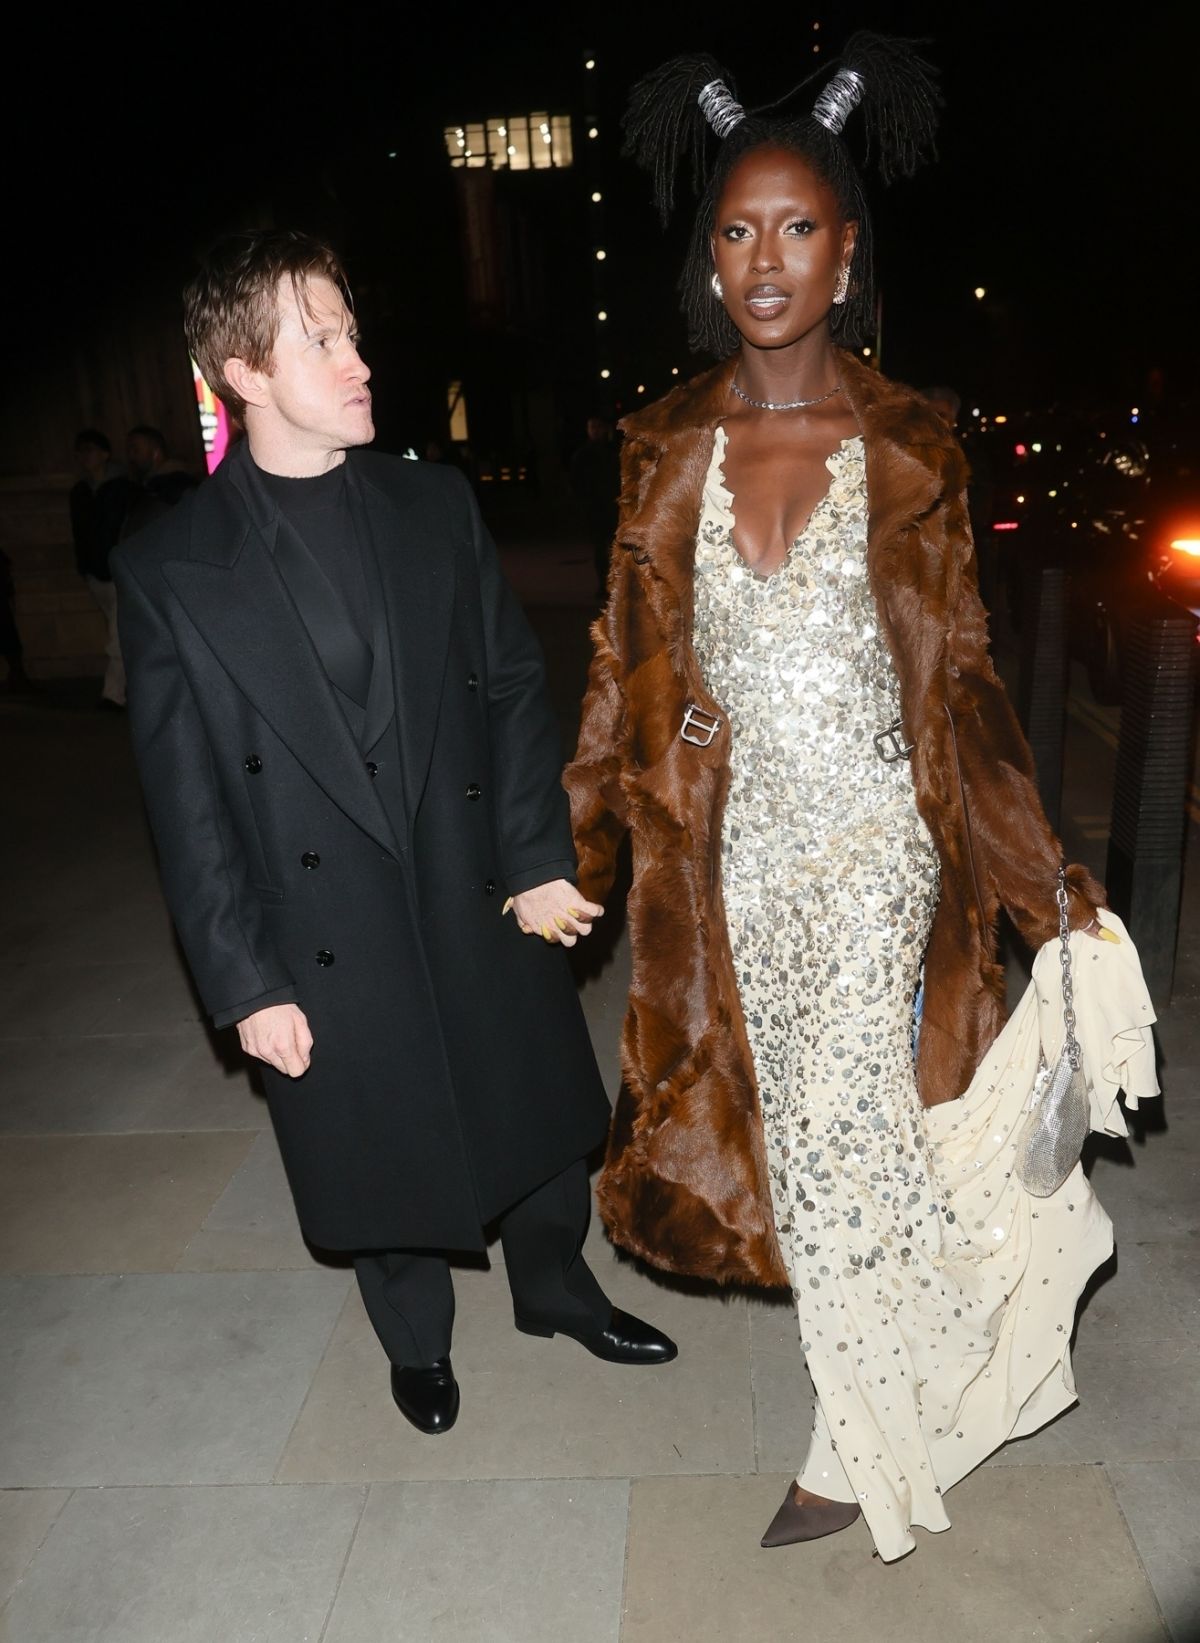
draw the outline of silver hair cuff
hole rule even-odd
[[[841,132],[849,116],[862,100],[865,88],[862,76],[854,69],[842,69],[821,93],[813,109],[813,117],[835,135]]]
[[[698,105],[718,139],[723,139],[747,116],[744,107],[735,100],[723,81],[717,79],[708,83],[699,93]]]

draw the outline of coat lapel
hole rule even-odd
[[[196,495],[189,559],[165,562],[163,573],[194,625],[237,685],[310,775],[347,816],[394,855],[401,848],[375,794],[361,754],[310,639],[274,565],[267,541],[253,520],[232,475],[222,471]],[[238,450],[226,462],[248,461],[248,453]]]
[[[392,663],[395,697],[408,816],[414,817],[425,786],[439,714],[454,603],[455,577],[452,525],[444,502],[431,485],[399,486],[394,478],[408,476],[408,464],[389,464],[387,470],[375,457],[349,454],[349,471],[377,566]]]
[[[931,686],[945,626],[928,621],[931,594],[944,598],[946,568],[937,549],[923,541],[920,531],[909,529],[934,507],[950,483],[961,483],[961,459],[950,435],[936,422],[936,414],[910,391],[879,376],[848,352],[838,352],[841,383],[864,436],[868,496],[868,572],[901,687],[907,722],[914,727],[926,717],[918,710]],[[621,423],[639,461],[637,488],[624,498],[619,542],[634,558],[645,597],[693,695],[697,694],[698,672],[692,648],[694,556],[704,480],[711,459],[716,426],[728,407],[729,385],[738,365],[736,355]]]

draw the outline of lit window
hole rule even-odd
[[[525,170],[569,167],[573,161],[570,119],[568,115],[553,115],[543,111],[525,115],[491,118],[481,123],[444,127],[444,140],[450,164],[455,167],[489,167],[494,170]]]
[[[467,414],[461,381],[450,381],[447,392],[447,407],[450,437],[453,442],[464,443],[469,439]]]

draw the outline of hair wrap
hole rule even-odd
[[[722,140],[747,116],[743,106],[736,101],[723,81],[715,78],[704,86],[698,96],[699,106],[715,135]]]
[[[862,100],[865,88],[862,75],[852,68],[842,68],[819,95],[813,109],[812,117],[835,135],[840,133],[850,115]]]

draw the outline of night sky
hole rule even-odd
[[[910,381],[949,380],[993,409],[1067,399],[1117,403],[1144,395],[1153,369],[1172,400],[1195,399],[1197,290],[1194,215],[1197,25],[1167,22],[1168,7],[1142,5],[1113,27],[1100,6],[884,4],[812,9],[751,0],[723,6],[445,6],[230,8],[228,25],[195,6],[186,39],[173,32],[179,12],[114,8],[81,25],[45,19],[34,28],[6,109],[9,209],[23,231],[17,276],[29,336],[51,341],[65,301],[81,323],[102,323],[105,306],[179,277],[214,231],[252,221],[269,205],[277,219],[334,234],[356,272],[384,285],[416,348],[450,322],[461,292],[442,127],[457,120],[538,107],[580,106],[584,55],[594,52],[613,256],[609,292],[631,367],[664,387],[668,357],[689,368],[673,290],[685,223],[664,238],[648,208],[646,179],[617,156],[616,122],[630,83],[669,54],[705,48],[731,68],[743,103],[771,101],[812,69],[814,38],[831,54],[854,26],[918,36],[941,74],[946,103],[938,162],[913,181],[874,189],[885,322],[885,369]]]

